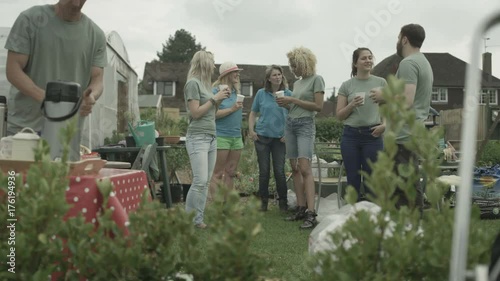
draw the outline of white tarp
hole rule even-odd
[[[336,199],[336,194],[332,194],[332,195],[321,200],[321,203],[325,203],[326,206],[335,206],[329,210],[319,207],[321,218],[318,215],[319,224],[314,228],[309,237],[309,254],[313,255],[320,252],[334,249],[341,245],[334,245],[331,239],[331,233],[336,231],[342,228],[346,222],[356,214],[356,212],[363,210],[372,214],[374,219],[376,214],[380,212],[380,207],[373,203],[365,201],[359,202],[354,205],[346,205],[339,209],[337,208]],[[349,247],[350,243],[355,243],[355,241],[345,241],[343,247]]]
[[[119,81],[124,82],[127,87],[128,109],[134,116],[139,116],[138,95],[138,88],[137,90],[138,78],[137,74],[131,67],[127,52],[122,40],[116,32],[112,31],[106,35],[107,43],[107,50],[108,66],[104,68],[104,91],[101,97],[97,102],[91,115],[86,118],[82,134],[82,139],[81,144],[91,148],[96,148],[102,145],[105,137],[111,137],[112,131],[117,129],[117,115],[118,101],[124,97],[118,97],[118,87]],[[0,27],[0,95],[8,96],[10,88],[10,83],[6,80],[5,69],[7,51],[4,47],[10,28]]]

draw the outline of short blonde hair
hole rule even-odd
[[[287,53],[288,60],[291,68],[296,77],[308,77],[316,74],[316,65],[317,61],[316,57],[313,52],[309,49],[304,47],[299,47],[293,49]]]

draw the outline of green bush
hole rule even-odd
[[[335,141],[339,142],[341,138],[343,130],[343,124],[334,117],[327,118],[320,118],[316,119],[316,140],[323,142],[328,142]]]
[[[479,166],[492,166],[498,164],[500,164],[500,141],[496,140],[490,140],[485,147],[485,148],[482,153],[477,162]]]
[[[342,227],[331,234],[331,240],[336,248],[315,254],[311,266],[317,269],[309,280],[447,280],[451,258],[451,246],[454,218],[454,211],[447,202],[441,201],[448,188],[438,181],[439,170],[434,148],[439,136],[439,131],[429,131],[423,126],[416,124],[414,112],[405,110],[405,99],[401,97],[404,87],[404,82],[389,76],[388,86],[384,90],[384,100],[392,101],[381,107],[382,114],[391,126],[384,135],[384,151],[379,153],[377,162],[372,166],[372,175],[364,174],[365,184],[372,189],[376,196],[367,195],[371,201],[382,208],[376,215],[360,210],[348,220]],[[405,122],[412,128],[412,138],[405,146],[421,158],[422,173],[427,177],[426,194],[432,206],[422,213],[415,205],[416,194],[415,185],[420,179],[420,174],[410,165],[401,165],[396,167],[402,177],[394,173],[394,157],[397,151],[396,134]],[[468,247],[467,268],[471,269],[478,264],[488,264],[489,248],[493,239],[486,231],[477,227],[479,219],[479,212],[475,207],[471,219],[469,243],[463,246]],[[395,207],[396,199],[392,196],[398,186],[405,193],[410,204],[399,209]],[[353,188],[348,188],[346,198],[350,204],[354,204],[358,197]]]
[[[94,281],[105,280],[177,280],[177,273],[191,274],[195,280],[257,280],[267,272],[268,265],[249,247],[260,232],[259,216],[257,203],[253,201],[240,205],[239,196],[233,192],[225,198],[216,198],[206,216],[210,227],[205,230],[196,229],[192,222],[192,214],[187,213],[180,207],[167,210],[157,202],[148,202],[145,195],[139,208],[129,214],[128,236],[112,220],[112,211],[106,207],[113,188],[109,180],[97,183],[103,198],[102,213],[97,216],[98,227],[84,221],[82,216],[64,219],[69,207],[65,197],[68,178],[67,156],[69,137],[65,143],[65,154],[59,163],[50,162],[48,143],[42,141],[36,153],[36,160],[40,165],[32,165],[27,174],[27,186],[23,185],[22,175],[17,176],[15,190],[10,183],[12,175],[0,173],[0,216],[7,219],[12,211],[7,203],[16,207],[12,217],[17,219],[15,233],[15,245],[6,243],[11,235],[9,231],[0,231],[0,252],[4,259],[15,246],[15,275],[8,271],[9,265],[3,261],[0,265],[0,280],[44,280],[55,271],[63,273],[58,280],[80,280],[80,276]],[[15,200],[9,197],[15,192]]]

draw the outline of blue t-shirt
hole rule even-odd
[[[262,88],[257,93],[254,99],[251,110],[257,113],[261,113],[256,124],[255,132],[259,135],[272,138],[280,138],[284,136],[284,132],[285,122],[288,112],[284,107],[279,107],[276,101],[274,96],[269,92]],[[292,94],[291,90],[285,89],[285,96],[291,96]]]
[[[222,137],[242,137],[241,131],[242,121],[242,109],[240,109],[222,118],[216,119],[216,135]],[[237,102],[237,95],[236,90],[233,89],[232,93],[228,98],[223,100],[219,107],[219,110],[230,108]],[[213,88],[213,93],[215,94],[219,91],[218,88]]]

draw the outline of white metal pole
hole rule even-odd
[[[479,62],[482,39],[487,30],[497,23],[500,23],[500,10],[499,10],[485,18],[474,32],[471,43],[471,60],[466,72],[466,92],[464,98],[464,111],[462,123],[463,123],[461,135],[461,161],[459,169],[459,174],[461,181],[460,186],[457,192],[457,203],[455,207],[454,228],[453,234],[452,251],[449,279],[451,281],[464,281],[466,277],[466,266],[468,245],[472,189],[473,177],[472,177],[475,159],[478,112],[479,92],[481,88],[480,72]]]

